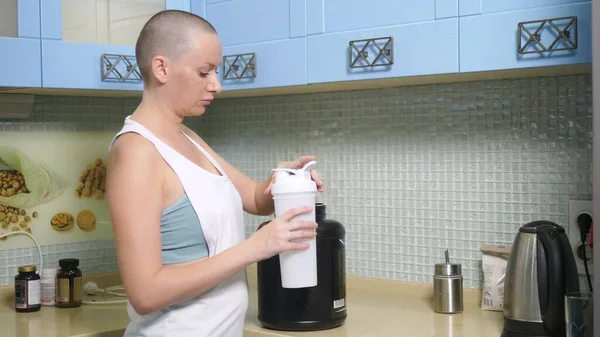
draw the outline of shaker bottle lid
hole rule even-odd
[[[461,268],[461,264],[456,264],[450,263],[449,258],[448,249],[446,249],[445,254],[445,259],[446,259],[445,263],[441,263],[435,264],[435,275],[438,276],[457,276],[461,275],[462,271]]]
[[[311,161],[302,168],[300,169],[278,168],[273,169],[276,175],[275,183],[272,185],[271,190],[273,195],[278,194],[312,192],[316,192],[317,190],[316,183],[312,180],[310,172],[315,164],[316,166],[316,161]]]

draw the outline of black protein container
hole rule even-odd
[[[317,232],[317,271],[318,283],[315,287],[292,289],[282,288],[280,271],[279,254],[257,263],[258,305],[258,319],[265,328],[278,330],[299,331],[310,331],[330,329],[342,325],[347,316],[346,304],[345,249],[345,227],[339,222],[334,220],[326,219],[326,205],[318,202],[315,206],[316,221],[318,225]],[[259,229],[267,223],[259,225]]]

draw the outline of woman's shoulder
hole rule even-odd
[[[155,170],[162,159],[160,155],[153,144],[142,136],[135,133],[126,133],[118,137],[110,150],[108,158],[108,164],[109,168],[122,167],[121,171],[142,170],[149,173]]]
[[[134,132],[129,132],[123,134],[116,138],[110,151],[111,154],[131,156],[138,157],[143,157],[147,156],[152,157],[158,154],[155,147],[149,140],[142,136]]]

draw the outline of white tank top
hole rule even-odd
[[[242,200],[239,193],[224,171],[212,156],[195,141],[182,132],[210,161],[222,175],[220,176],[206,171],[163,142],[146,128],[127,116],[124,126],[111,143],[120,135],[129,132],[135,132],[152,142],[164,160],[176,173],[198,217],[208,246],[209,256],[213,256],[245,240]],[[146,315],[138,315],[128,301],[127,305],[128,313],[131,320],[123,336],[149,337],[242,337],[246,311],[248,304],[248,291],[246,271],[242,270],[224,281],[216,287],[202,295]]]

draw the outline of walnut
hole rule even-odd
[[[61,231],[65,231],[69,230],[73,227],[74,223],[74,216],[67,212],[59,212],[52,217],[51,222],[51,226],[54,230]]]

